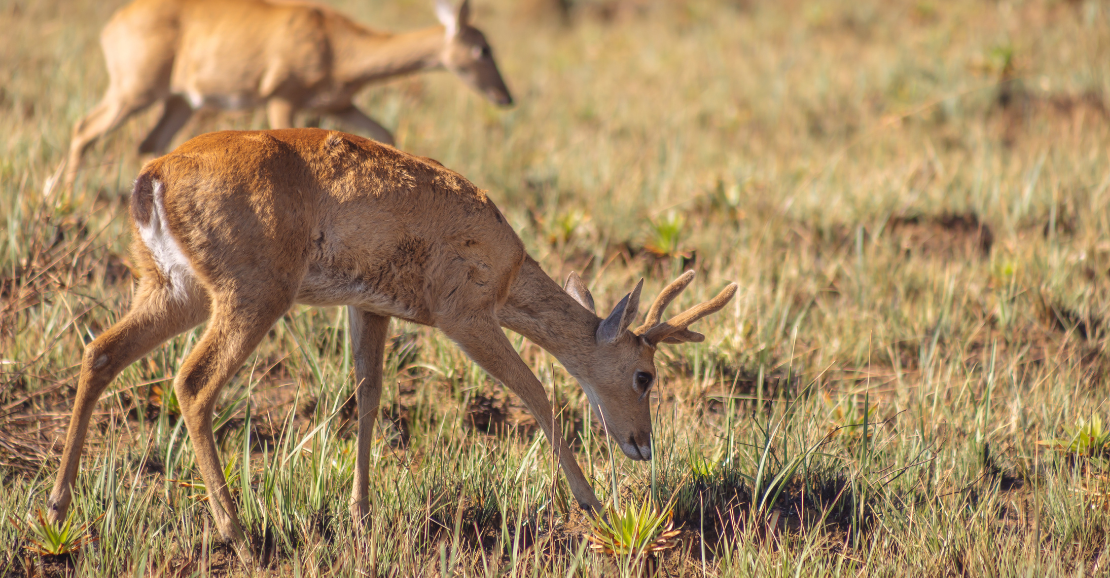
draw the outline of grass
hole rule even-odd
[[[1107,573],[1110,489],[1099,417],[1107,414],[1110,295],[1110,9],[1094,0],[983,2],[577,0],[564,24],[555,3],[481,0],[474,7],[519,105],[502,112],[444,73],[399,80],[360,95],[360,104],[395,133],[402,149],[436,158],[488,190],[534,255],[554,278],[578,270],[605,309],[644,276],[648,296],[690,266],[701,275],[673,309],[707,298],[729,280],[742,287],[732,305],[696,326],[708,341],[659,351],[661,382],[654,390],[654,462],[642,465],[611,454],[578,387],[550,356],[515,335],[516,346],[551,393],[600,499],[629,511],[650,500],[671,505],[678,543],[646,567],[589,548],[592,524],[574,505],[538,430],[519,404],[439,334],[395,321],[371,481],[372,514],[366,536],[353,535],[347,505],[353,460],[352,370],[342,310],[296,308],[282,320],[228,386],[218,407],[220,451],[264,575],[678,575],[1075,576]],[[121,317],[131,299],[126,193],[143,160],[134,151],[158,112],[143,113],[92,149],[74,197],[45,203],[39,191],[62,157],[72,126],[99,98],[107,79],[95,37],[120,2],[6,1],[0,7],[0,310],[0,575],[237,575],[255,572],[217,542],[184,426],[174,413],[169,381],[200,333],[185,334],[124,371],[97,406],[68,527],[86,528],[70,554],[41,557],[33,525],[57,466],[83,344]],[[400,31],[434,22],[425,2],[333,2],[363,22]],[[263,128],[262,112],[197,116],[178,139],[218,128]]]

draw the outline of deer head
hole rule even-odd
[[[607,317],[600,319],[594,337],[596,344],[586,355],[589,359],[574,368],[567,368],[579,382],[609,436],[616,440],[625,454],[633,460],[648,460],[651,456],[650,392],[656,380],[654,356],[659,343],[675,344],[704,341],[704,335],[687,329],[692,323],[723,308],[733,297],[737,289],[735,282],[729,285],[716,296],[666,321],[661,321],[665,308],[694,280],[695,272],[687,271],[663,290],[651,305],[644,323],[634,330],[630,328],[638,313],[642,279],[630,293],[620,300]],[[593,297],[579,276],[572,272],[566,282],[564,289],[571,297],[591,312],[595,311]]]
[[[452,72],[473,89],[481,93],[491,101],[503,107],[512,106],[513,99],[501,76],[493,56],[491,48],[482,32],[470,25],[469,18],[470,13],[469,0],[464,0],[457,11],[445,0],[438,0],[436,7],[437,17],[444,26],[447,40],[442,59],[444,67]]]

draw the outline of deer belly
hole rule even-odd
[[[244,110],[257,106],[262,101],[255,95],[243,93],[223,94],[207,94],[194,90],[189,90],[184,94],[193,109],[213,108],[223,110]]]
[[[334,273],[316,266],[310,266],[295,299],[297,303],[315,306],[334,306],[349,305],[370,312],[419,322],[421,307],[406,303],[378,287],[372,282],[360,277]]]

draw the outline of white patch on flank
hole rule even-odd
[[[153,180],[153,208],[147,224],[138,226],[139,232],[144,244],[151,252],[156,265],[169,282],[171,290],[176,297],[183,298],[186,285],[192,282],[195,273],[188,259],[168,228],[163,198],[164,186],[157,180]]]

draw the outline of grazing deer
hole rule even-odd
[[[464,0],[457,12],[443,0],[438,1],[436,13],[443,25],[398,35],[369,30],[328,7],[293,0],[137,0],[116,12],[100,36],[110,78],[109,86],[101,102],[75,126],[66,163],[65,188],[72,188],[85,150],[99,137],[117,128],[125,119],[159,101],[164,104],[161,118],[139,146],[139,153],[164,153],[172,138],[198,108],[243,109],[266,105],[270,129],[291,128],[296,111],[306,110],[329,115],[387,145],[395,143],[389,131],[355,107],[351,100],[364,85],[411,73],[445,67],[496,104],[508,106],[513,103],[483,33],[469,24],[469,0]]]
[[[483,191],[442,165],[360,137],[317,129],[212,132],[189,140],[172,153],[147,163],[137,178],[130,200],[134,260],[142,272],[130,312],[86,347],[60,470],[48,504],[51,519],[64,520],[94,404],[117,373],[164,341],[207,320],[207,328],[178,371],[173,384],[222,537],[236,542],[244,538],[217,454],[212,428],[213,408],[221,389],[275,323],[294,303],[348,307],[358,412],[357,453],[350,510],[357,524],[369,513],[368,482],[371,442],[382,386],[384,353],[390,317],[439,328],[487,372],[519,395],[554,447],[574,497],[586,509],[601,507],[562,435],[543,387],[514,349],[501,327],[512,329],[552,353],[579,382],[607,432],[634,461],[651,459],[650,393],[656,374],[653,358],[658,344],[704,340],[687,326],[720,309],[733,297],[737,286],[731,283],[716,297],[664,322],[663,310],[695,277],[688,271],[663,290],[638,328],[629,329],[637,314],[642,281],[604,319],[595,315],[593,296],[575,273],[561,289],[525,251],[521,240]]]

